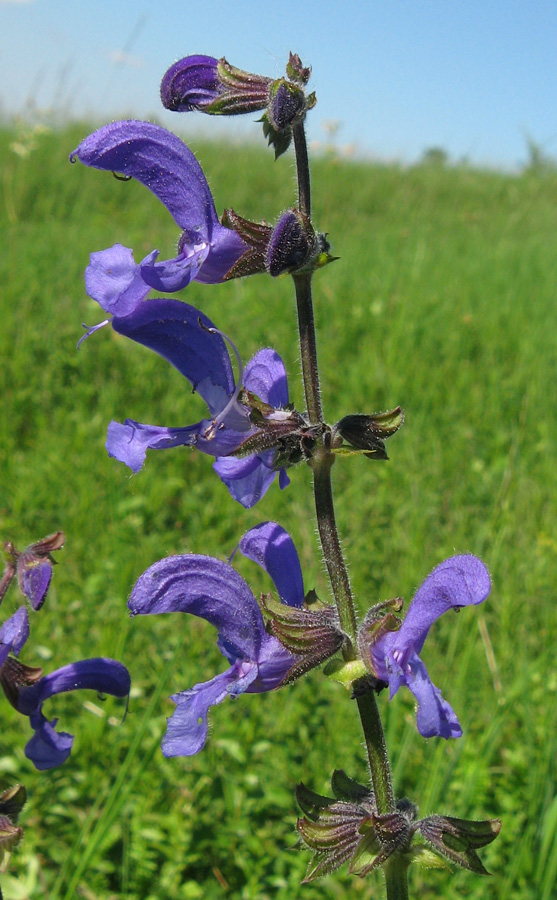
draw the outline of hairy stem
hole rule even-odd
[[[389,760],[382,725],[380,718],[375,695],[370,689],[356,697],[363,729],[370,767],[372,784],[375,795],[377,810],[380,815],[395,812],[396,804],[392,784]]]
[[[316,339],[311,288],[311,272],[294,275],[294,280],[297,304],[299,334],[303,379],[308,416],[311,424],[320,424],[323,420],[318,368]]]
[[[408,900],[409,896],[408,889],[408,869],[406,865],[401,865],[399,860],[395,858],[391,861],[389,861],[385,867],[386,887],[388,900]]]
[[[311,461],[314,477],[314,492],[317,520],[322,549],[338,611],[342,629],[351,641],[352,651],[347,658],[355,658],[357,623],[351,588],[336,524],[331,479],[331,468],[335,457],[326,452],[315,456]]]
[[[297,168],[298,190],[298,207],[300,211],[309,218],[311,214],[311,195],[309,165],[304,124],[302,121],[293,125],[293,134]]]
[[[318,527],[321,544],[342,628],[348,639],[344,652],[345,659],[355,659],[357,651],[357,620],[352,592],[336,523],[331,478],[334,456],[323,441],[310,460],[314,478],[314,494]],[[303,379],[308,415],[311,425],[324,424],[321,400],[311,285],[312,272],[294,273]],[[374,793],[379,814],[394,812],[396,806],[385,739],[374,693],[369,689],[357,694],[357,701],[364,734]],[[310,174],[303,121],[293,126],[293,131],[298,179],[298,202],[300,211],[309,218],[311,211]],[[387,900],[408,900],[406,869],[392,865],[386,867]]]

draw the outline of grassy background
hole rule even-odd
[[[33,621],[24,661],[51,669],[83,656],[112,655],[129,665],[134,684],[129,714],[122,724],[123,705],[84,694],[55,698],[46,712],[76,736],[72,757],[61,769],[37,774],[22,754],[29,727],[5,702],[0,750],[0,786],[23,781],[31,795],[23,817],[25,836],[2,883],[6,898],[133,900],[338,898],[380,896],[380,875],[363,880],[337,875],[300,888],[308,857],[294,850],[297,781],[326,794],[331,770],[340,766],[359,779],[367,777],[356,713],[343,690],[315,673],[285,691],[231,701],[213,711],[210,741],[194,759],[164,760],[158,746],[173,707],[166,697],[224,668],[211,628],[197,620],[170,616],[129,621],[124,603],[136,577],[153,561],[176,551],[228,555],[248,526],[274,517],[292,533],[302,559],[306,587],[328,596],[316,542],[309,471],[293,469],[290,490],[271,490],[255,510],[243,512],[214,475],[207,457],[182,449],[149,454],[146,468],[134,478],[103,449],[110,418],[179,425],[195,421],[204,407],[165,362],[105,329],[75,350],[81,323],[94,324],[103,314],[84,293],[83,274],[90,253],[120,240],[140,258],[154,247],[172,257],[177,227],[146,189],[66,162],[87,127],[38,135],[36,147],[26,159],[12,152],[13,131],[0,132],[2,178],[0,284],[0,536],[22,546],[61,527],[68,536],[46,605]],[[425,166],[406,169],[340,161],[330,156],[313,164],[315,224],[328,232],[338,261],[314,278],[325,411],[331,423],[349,412],[371,412],[403,404],[407,425],[389,443],[390,463],[343,459],[334,470],[339,525],[361,611],[380,598],[411,595],[434,565],[453,552],[477,552],[492,570],[493,592],[484,607],[444,618],[434,628],[423,653],[426,665],[461,718],[465,736],[457,742],[425,741],[415,731],[412,697],[401,691],[392,704],[380,697],[398,792],[418,802],[422,816],[438,811],[470,818],[502,817],[502,836],[481,855],[495,877],[484,880],[465,872],[412,872],[412,896],[551,900],[557,865],[555,607],[556,510],[555,452],[557,178],[553,173],[513,175]],[[257,277],[215,287],[193,285],[183,294],[235,340],[245,361],[261,346],[274,345],[288,364],[293,399],[303,407],[291,280]],[[218,210],[231,205],[244,216],[271,221],[295,198],[292,162],[261,150],[200,144],[193,147],[208,174]],[[269,587],[258,567],[238,561],[255,592]],[[1,612],[8,616],[20,601],[12,587]]]

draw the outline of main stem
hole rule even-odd
[[[357,620],[353,596],[336,523],[332,488],[331,471],[335,457],[323,443],[310,461],[314,476],[314,494],[318,527],[322,549],[338,611],[341,625],[350,642],[344,658],[355,659],[357,650]],[[304,388],[310,425],[320,425],[324,423],[321,401],[311,283],[312,273],[308,271],[294,275]],[[363,729],[378,815],[395,812],[396,806],[385,739],[374,693],[368,690],[356,696]],[[298,179],[298,208],[309,219],[311,214],[311,199],[308,155],[303,121],[293,125],[293,133]],[[388,866],[386,872],[387,900],[406,900],[408,893],[406,869]]]

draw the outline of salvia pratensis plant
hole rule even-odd
[[[223,116],[260,113],[264,136],[278,156],[294,145],[298,194],[290,210],[277,210],[275,224],[248,220],[230,207],[219,218],[205,175],[191,150],[173,134],[157,125],[133,120],[114,122],[87,136],[69,159],[144,184],[166,208],[179,228],[176,257],[159,262],[156,248],[136,263],[133,250],[120,243],[92,253],[85,274],[85,289],[108,317],[86,330],[85,338],[105,326],[157,353],[179,371],[207,405],[207,416],[199,422],[170,427],[127,420],[108,424],[107,451],[137,473],[152,450],[188,446],[214,458],[213,467],[234,499],[245,508],[254,507],[275,482],[287,489],[289,468],[302,463],[311,470],[317,527],[333,601],[305,588],[301,564],[293,541],[281,524],[265,521],[246,531],[228,561],[207,555],[181,554],[156,561],[138,578],[127,603],[131,616],[188,613],[214,625],[226,669],[172,695],[175,707],[161,745],[165,757],[190,756],[201,751],[207,740],[210,709],[230,697],[280,689],[317,668],[346,686],[359,711],[370,779],[362,785],[333,765],[330,798],[301,783],[295,791],[302,814],[296,825],[301,846],[310,852],[306,883],[346,865],[349,873],[361,876],[382,868],[388,900],[407,899],[409,865],[438,866],[447,861],[479,874],[487,874],[478,854],[500,832],[499,820],[467,821],[440,812],[420,819],[413,800],[396,795],[379,710],[380,695],[387,691],[391,701],[403,686],[415,696],[417,729],[424,738],[459,739],[463,732],[456,712],[428,675],[426,638],[442,613],[484,603],[490,592],[490,577],[483,562],[471,554],[456,555],[440,563],[424,580],[404,614],[401,598],[376,602],[359,621],[335,517],[331,472],[338,457],[360,454],[377,461],[387,460],[386,443],[404,423],[401,407],[383,412],[345,410],[341,418],[329,424],[322,407],[312,293],[313,274],[333,260],[328,239],[313,223],[305,119],[317,99],[306,90],[312,71],[291,53],[284,77],[273,79],[239,70],[223,59],[197,54],[175,62],[162,79],[161,100],[168,110]],[[277,350],[266,346],[245,363],[241,349],[202,312],[184,301],[180,293],[192,280],[208,286],[251,275],[291,276],[295,294],[305,409],[297,410],[290,404],[286,370]],[[19,655],[29,635],[29,611],[23,606],[0,626],[0,681],[10,702],[29,720],[34,733],[25,751],[38,769],[59,765],[69,756],[73,737],[57,731],[42,712],[43,703],[56,693],[86,687],[123,697],[129,693],[129,674],[118,661],[103,659],[82,660],[48,674],[20,663]],[[34,611],[42,606],[52,577],[52,555],[65,540],[59,531],[20,552],[6,543],[6,569],[0,585],[0,600],[15,577]],[[17,786],[0,795],[0,847],[5,853],[22,837],[16,818],[25,796]],[[263,569],[270,591],[258,598],[234,567],[236,551]],[[152,291],[174,297],[148,297]]]

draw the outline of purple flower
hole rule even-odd
[[[158,449],[187,445],[216,457],[215,470],[234,498],[247,508],[253,506],[265,493],[277,474],[274,464],[275,453],[271,450],[250,454],[242,458],[223,458],[234,452],[248,439],[258,434],[258,428],[251,423],[249,407],[240,402],[238,398],[242,384],[242,371],[236,386],[229,354],[224,339],[209,319],[192,306],[176,300],[155,299],[140,304],[130,315],[114,317],[111,322],[115,331],[155,351],[173,365],[191,384],[208,405],[210,418],[185,427],[166,427],[143,424],[127,418],[124,423],[112,422],[109,427],[106,445],[110,455],[125,463],[135,473],[143,466],[147,448]],[[288,403],[288,389],[283,362],[273,349],[264,349],[256,353],[243,372],[243,386],[273,408],[278,416]],[[279,476],[280,487],[284,488],[290,482],[283,468]]]
[[[449,558],[436,567],[418,590],[398,631],[389,631],[381,636],[371,647],[372,666],[378,678],[389,684],[391,699],[403,683],[409,688],[418,702],[417,725],[420,734],[425,737],[440,736],[446,738],[461,737],[462,730],[457,717],[449,703],[443,698],[439,689],[431,682],[426,668],[419,655],[431,626],[445,611],[482,603],[490,593],[490,579],[486,566],[474,555],[462,555]]]
[[[29,622],[27,609],[21,606],[9,619],[4,622],[0,628],[0,671],[10,653],[12,653],[17,656],[29,637]]]
[[[111,659],[89,659],[67,665],[42,678],[41,669],[32,669],[9,656],[11,652],[17,657],[29,637],[29,626],[27,609],[21,606],[0,628],[0,682],[8,699],[19,712],[29,717],[30,723],[35,732],[25,748],[25,753],[37,769],[47,769],[63,764],[70,754],[73,742],[72,734],[55,731],[57,720],[48,721],[41,710],[43,702],[56,694],[81,689],[90,689],[120,697],[128,696],[130,687],[130,677],[126,668],[120,663]]]
[[[180,139],[155,124],[129,120],[112,123],[103,127],[87,137],[71,154],[70,160],[77,158],[85,165],[98,169],[112,171],[135,178],[151,190],[165,206],[182,230],[178,245],[178,255],[170,260],[155,262],[158,253],[155,249],[137,266],[130,251],[120,245],[93,255],[89,272],[88,292],[107,309],[101,297],[106,293],[115,302],[118,290],[125,295],[128,306],[143,300],[150,288],[166,292],[176,292],[187,286],[192,280],[208,284],[219,283],[248,248],[237,234],[220,223],[206,178],[194,155]],[[117,264],[117,276],[112,270]]]
[[[246,583],[228,563],[206,556],[188,554],[169,557],[154,564],[139,578],[127,603],[132,615],[181,612],[204,618],[218,629],[218,647],[230,664],[229,668],[209,681],[172,696],[177,707],[169,721],[162,747],[165,756],[193,755],[199,752],[206,742],[208,726],[207,717],[209,707],[220,703],[228,696],[269,691],[279,687],[297,658],[284,648],[278,640],[266,631],[264,621],[255,597]],[[260,565],[271,577],[281,601],[290,606],[301,607],[304,599],[303,580],[298,556],[291,537],[275,522],[265,522],[248,531],[241,540],[239,548],[243,555]]]
[[[130,677],[126,668],[120,663],[112,659],[94,658],[73,663],[63,667],[42,678],[31,686],[20,688],[18,692],[17,707],[20,712],[27,716],[35,733],[26,745],[25,754],[39,770],[49,769],[63,764],[70,754],[73,742],[73,735],[55,730],[57,719],[47,720],[42,711],[42,706],[45,701],[56,694],[82,689],[87,689],[120,697],[127,697],[130,689]]]

